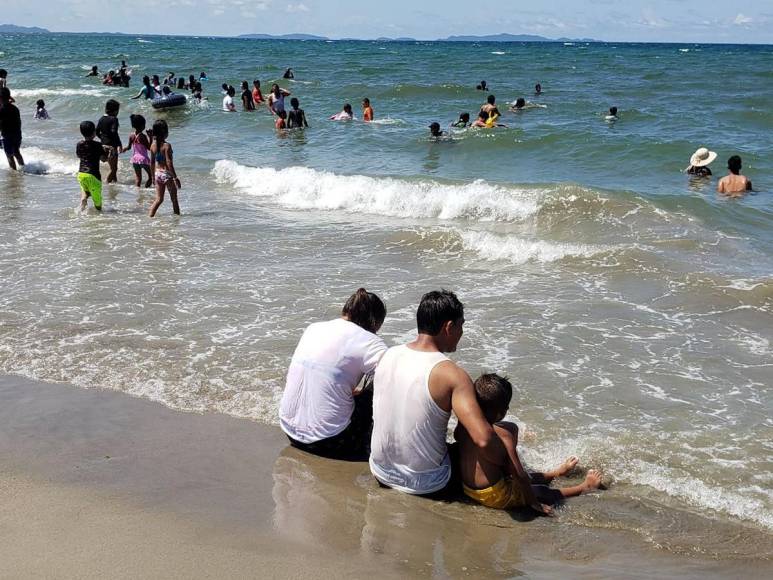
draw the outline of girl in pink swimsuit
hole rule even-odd
[[[156,189],[156,198],[149,211],[149,216],[153,218],[164,200],[165,193],[168,191],[172,202],[174,214],[179,215],[180,211],[177,194],[182,185],[176,173],[173,160],[173,153],[171,145],[166,141],[169,132],[167,123],[163,120],[156,120],[153,126],[153,134],[154,142],[151,146],[150,153],[151,171],[153,172]]]
[[[130,120],[134,133],[130,135],[128,144],[124,149],[124,151],[132,150],[131,162],[135,173],[135,186],[140,187],[142,183],[142,171],[146,171],[147,177],[144,187],[149,188],[152,184],[152,178],[150,170],[150,160],[149,156],[150,142],[145,132],[146,122],[145,118],[140,115],[131,115]]]

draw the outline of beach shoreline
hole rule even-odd
[[[705,555],[678,555],[658,547],[629,532],[608,527],[586,527],[569,524],[564,517],[519,521],[504,514],[462,504],[444,504],[379,489],[368,473],[367,464],[322,460],[291,449],[279,429],[226,415],[185,413],[118,392],[44,383],[13,376],[0,376],[0,535],[4,565],[0,577],[249,577],[366,576],[412,576],[643,577],[679,575],[690,579],[743,574],[746,578],[767,577],[771,569],[770,560],[745,557],[719,560]],[[593,495],[576,500],[591,505],[605,498]]]

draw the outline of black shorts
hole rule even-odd
[[[22,140],[22,136],[3,136],[2,141],[3,149],[7,157],[11,157],[19,153]]]

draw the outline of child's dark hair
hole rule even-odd
[[[0,69],[0,78],[6,78],[7,76],[7,70],[5,69]]]
[[[164,140],[168,137],[169,131],[168,126],[166,120],[160,119],[153,122],[153,135],[156,140]]]
[[[287,114],[285,110],[283,109],[279,109],[281,110],[277,111],[277,116],[282,119],[286,119],[287,118]]]
[[[740,156],[735,155],[728,158],[728,168],[732,173],[737,174],[739,173],[742,167],[742,160]]]
[[[365,97],[362,102],[363,102],[363,105],[368,106],[370,105],[370,101],[369,98]]]
[[[487,97],[487,103],[492,105],[495,104],[496,100],[496,97],[492,94]]]
[[[459,120],[465,122],[469,122],[470,118],[470,114],[468,112],[464,112],[460,114]]]
[[[380,328],[386,316],[386,308],[383,302],[376,294],[369,292],[363,288],[359,288],[347,301],[342,310],[342,315],[348,318],[348,320],[368,331],[374,333]]]
[[[291,106],[296,109],[299,107],[299,102],[298,98],[294,97],[292,97],[290,102]]]
[[[618,112],[618,108],[615,106],[611,107],[610,107],[609,111],[610,115],[615,116],[616,116]]]
[[[347,103],[345,105],[344,103],[343,110],[346,112],[350,114],[352,113],[352,108],[351,104]]]
[[[233,86],[229,85],[227,90],[227,94],[232,97],[235,96],[235,89]]]
[[[146,126],[146,121],[143,115],[136,114],[131,114],[130,117],[130,121],[131,127],[137,131],[137,132],[141,132],[145,130]]]
[[[42,109],[40,108],[45,108],[45,103],[43,99],[38,99],[36,102],[36,104],[37,108]]]
[[[522,108],[525,106],[526,102],[524,98],[522,97],[518,97],[520,98],[517,98],[515,105],[516,108]]]
[[[507,413],[512,396],[512,386],[508,378],[492,373],[481,375],[474,383],[476,398],[479,405],[487,420],[491,423],[498,421]]]
[[[247,90],[249,87],[248,81],[244,80],[241,82],[241,86],[242,90]]]
[[[111,99],[106,102],[105,109],[105,114],[110,115],[117,115],[119,111],[120,107],[120,103],[113,99]]]
[[[82,121],[79,128],[81,134],[84,138],[93,137],[96,132],[95,124],[91,121]]]

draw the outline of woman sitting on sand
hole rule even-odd
[[[280,408],[280,425],[294,447],[324,457],[352,460],[368,460],[372,427],[373,401],[372,381],[366,380],[363,388],[357,389],[362,380],[374,371],[387,347],[383,340],[376,335],[386,315],[385,305],[377,295],[361,288],[346,301],[341,317],[330,321],[313,323],[306,329],[297,346],[290,364]]]

